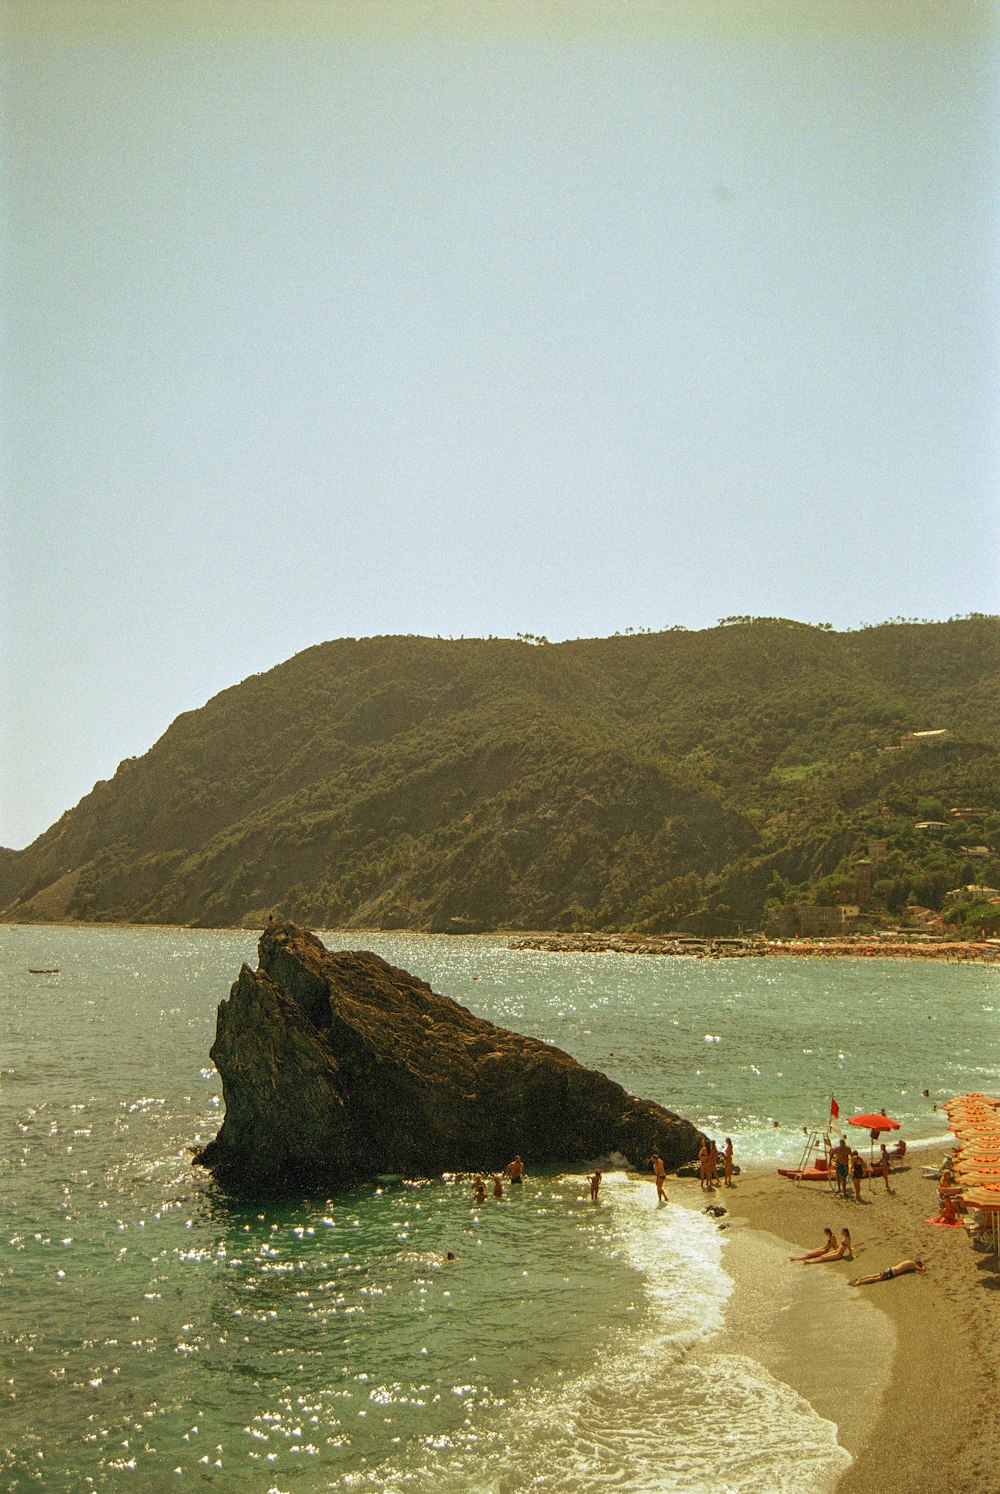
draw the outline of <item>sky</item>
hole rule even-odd
[[[2,0],[2,415],[0,845],[25,846],[128,757],[144,753],[180,712],[324,639],[375,635],[599,637],[630,628],[705,627],[734,614],[781,616],[849,629],[899,616],[929,619],[1000,610],[998,471],[998,9],[964,0],[364,0],[93,0]]]

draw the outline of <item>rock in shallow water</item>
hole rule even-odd
[[[499,1169],[517,1152],[531,1165],[578,1165],[618,1152],[640,1167],[658,1150],[669,1169],[688,1161],[696,1154],[700,1136],[692,1125],[654,1103],[637,1099],[599,1072],[586,1069],[560,1049],[492,1025],[371,952],[329,952],[315,935],[290,923],[270,925],[260,939],[258,971],[245,966],[220,1009],[211,1056],[222,1077],[226,1114],[218,1136],[195,1157],[230,1191],[244,1194],[287,1193],[345,1185],[387,1173],[421,1177],[446,1171]]]

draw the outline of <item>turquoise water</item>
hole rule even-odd
[[[188,1147],[213,1136],[221,1119],[221,1084],[208,1059],[217,1005],[257,943],[251,934],[161,930],[0,928],[0,1135],[0,1488],[54,1490],[210,1487],[221,1491],[613,1489],[822,1494],[847,1464],[832,1421],[795,1392],[748,1342],[729,1342],[732,1243],[696,1210],[656,1207],[652,1183],[611,1173],[596,1209],[580,1176],[530,1173],[526,1187],[476,1209],[464,1179],[399,1180],[293,1204],[234,1207],[190,1163]],[[499,940],[351,934],[327,942],[372,948],[492,1020],[540,1036],[734,1142],[743,1161],[799,1157],[803,1126],[823,1118],[832,1092],[845,1114],[884,1105],[913,1139],[941,1137],[945,1122],[924,1098],[997,1085],[996,969],[883,961],[701,961],[512,952]],[[30,976],[28,966],[59,966],[58,976]]]

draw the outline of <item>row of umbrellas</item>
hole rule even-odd
[[[970,1093],[948,1100],[943,1107],[948,1115],[950,1127],[958,1142],[954,1154],[953,1169],[966,1204],[991,1216],[995,1249],[1000,1253],[1000,1099],[977,1093]]]

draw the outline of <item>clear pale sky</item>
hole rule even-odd
[[[998,497],[998,8],[956,0],[627,0],[395,0],[379,2],[4,0],[3,703],[0,845],[25,845],[128,756],[144,753],[179,712],[323,639],[376,634],[601,636],[628,628],[707,627],[726,614],[778,615],[849,628],[899,615],[933,619],[1000,608]]]

